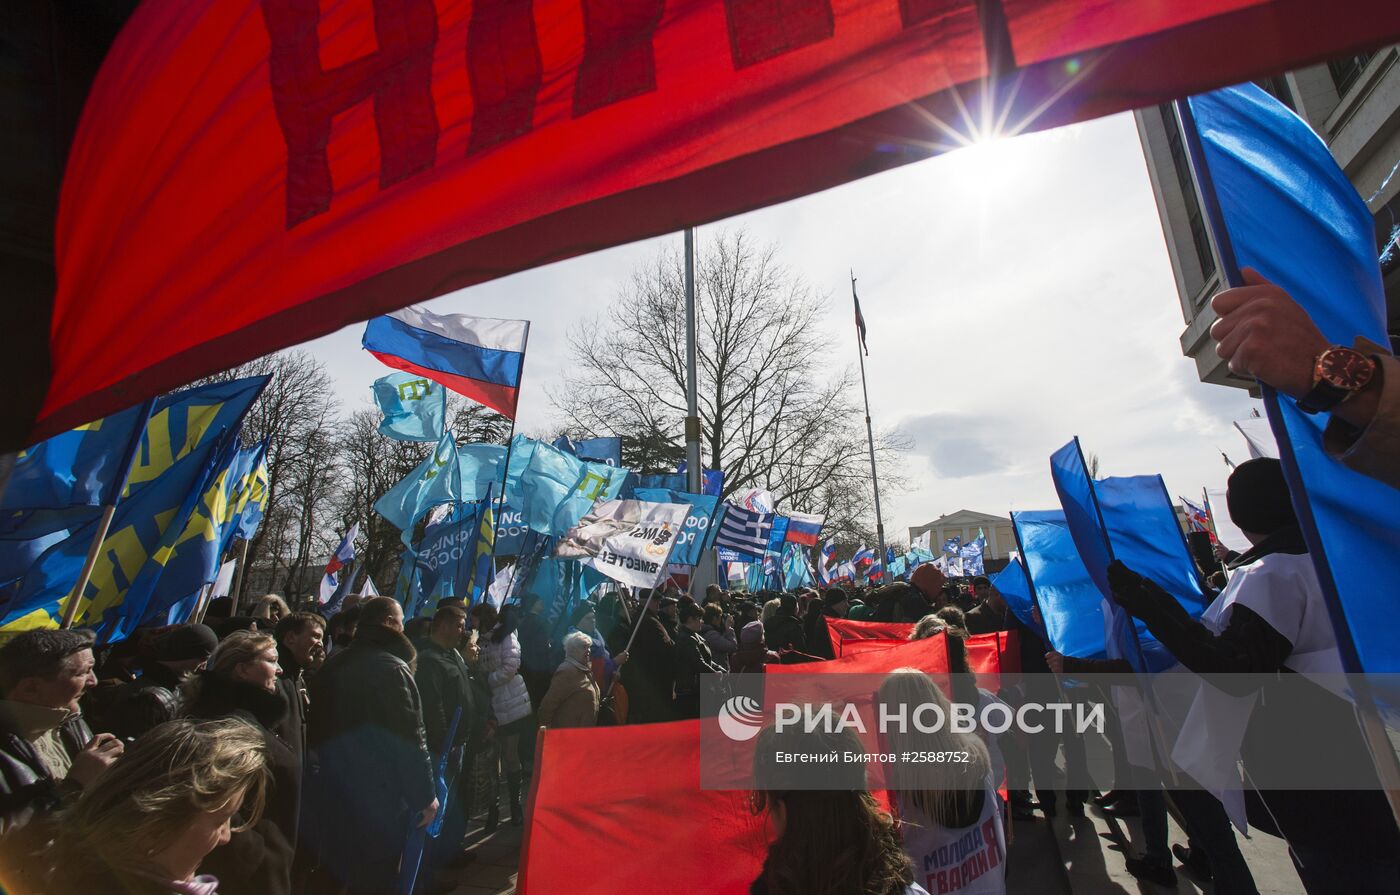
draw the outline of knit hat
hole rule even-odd
[[[154,646],[156,660],[169,662],[207,659],[214,651],[218,644],[218,638],[211,628],[202,624],[188,624],[174,629],[161,637]]]
[[[849,598],[844,589],[835,586],[827,589],[823,597],[825,607],[829,609],[834,606],[844,602],[849,602]]]
[[[913,572],[910,581],[914,587],[930,600],[934,600],[938,598],[946,581],[946,577],[940,570],[930,563],[920,564]]]
[[[1240,530],[1266,536],[1278,530],[1298,525],[1280,462],[1271,458],[1256,458],[1240,464],[1229,477],[1227,485],[1227,502],[1230,518]]]
[[[762,641],[764,634],[763,625],[761,621],[753,621],[746,624],[742,629],[740,633],[740,640],[741,644],[756,644]]]

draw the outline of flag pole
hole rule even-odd
[[[703,490],[703,469],[701,459],[701,426],[698,408],[698,373],[697,306],[695,268],[695,228],[687,228],[684,232],[687,391],[687,415],[685,419],[685,431],[687,470],[687,492],[700,495]],[[702,550],[699,563],[691,567],[689,579],[692,594],[714,582],[709,579],[713,570],[704,563]]]
[[[509,432],[500,488],[491,522],[492,534],[490,553],[490,564],[494,568],[496,555],[496,545],[499,538],[499,526],[503,509],[516,425],[516,419],[519,414],[519,396],[518,393],[516,411],[512,418]],[[531,322],[526,321],[526,329],[521,351],[520,384],[523,388],[523,370],[524,360],[528,353],[528,342]]]
[[[235,568],[235,577],[230,592],[233,601],[234,615],[238,614],[237,610],[241,601],[241,587],[243,580],[245,568],[248,560],[249,540],[243,538],[237,564]]]
[[[865,371],[863,341],[857,328],[858,357],[860,368],[865,411],[865,422],[867,429],[872,477],[872,481],[877,528],[878,558],[883,562],[885,558],[885,536],[881,510],[876,459]],[[854,308],[859,315],[859,307],[856,289],[856,278],[851,271],[851,284]]]
[[[104,507],[97,530],[91,543],[82,569],[73,589],[69,593],[60,626],[65,629],[72,627],[77,617],[81,597],[89,581],[102,545],[108,534],[117,505],[128,483],[131,468],[144,436],[154,404],[155,399],[148,399],[145,403],[143,418],[141,424],[135,428],[135,433],[122,466],[122,478],[113,491],[111,501]]]

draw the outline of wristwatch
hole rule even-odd
[[[1296,402],[1298,409],[1311,414],[1330,410],[1364,388],[1375,377],[1376,361],[1365,354],[1344,346],[1331,346],[1315,357],[1313,373],[1313,388]]]

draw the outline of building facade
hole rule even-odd
[[[956,536],[964,543],[975,540],[981,531],[986,540],[983,560],[989,564],[994,559],[997,567],[1004,565],[1010,554],[1017,549],[1010,517],[987,514],[965,509],[946,514],[924,525],[908,528],[910,544],[926,532],[932,532],[929,540],[931,549],[936,555],[947,539]]]
[[[1347,57],[1255,82],[1300,115],[1323,139],[1375,217],[1377,253],[1382,261],[1392,339],[1400,329],[1400,214],[1400,177],[1395,168],[1400,159],[1400,48],[1393,46],[1371,53]],[[1186,324],[1180,339],[1183,354],[1195,360],[1201,381],[1252,389],[1254,381],[1234,376],[1218,356],[1208,330],[1215,319],[1208,300],[1222,288],[1219,262],[1208,232],[1172,105],[1143,109],[1134,113]]]

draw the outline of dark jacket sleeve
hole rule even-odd
[[[397,685],[388,688],[381,701],[380,719],[384,728],[402,740],[408,748],[403,750],[396,770],[400,791],[406,803],[418,810],[428,806],[435,797],[431,760],[426,741],[419,691],[407,667],[400,666],[396,669]]]
[[[1232,675],[1274,673],[1282,669],[1293,648],[1291,642],[1248,607],[1237,604],[1231,609],[1229,626],[1217,637],[1198,621],[1190,617],[1175,599],[1162,599],[1140,608],[1133,613],[1145,622],[1150,632],[1187,668],[1199,674]],[[1248,681],[1237,681],[1242,687],[1232,688],[1237,695],[1253,691]],[[1212,682],[1231,692],[1229,678]]]

